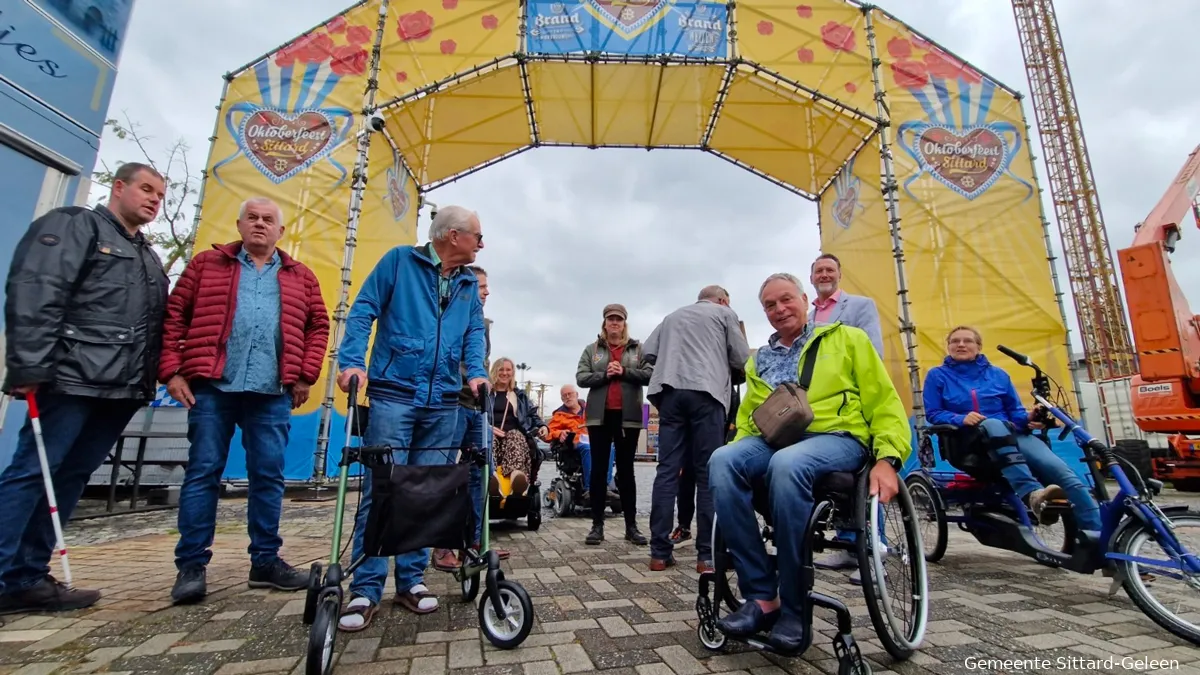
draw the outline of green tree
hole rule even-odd
[[[111,188],[117,168],[128,161],[136,161],[150,165],[164,176],[166,185],[165,196],[157,219],[148,226],[145,234],[162,256],[165,270],[172,279],[177,278],[190,258],[193,250],[196,228],[194,199],[198,195],[197,176],[193,173],[188,157],[189,147],[183,139],[175,140],[160,151],[151,151],[153,138],[140,131],[140,125],[124,114],[124,121],[109,118],[104,125],[113,137],[134,149],[140,157],[121,161],[111,168],[101,159],[100,169],[93,172],[93,184]]]

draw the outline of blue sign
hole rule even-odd
[[[727,59],[727,4],[706,0],[530,0],[526,3],[527,52],[555,55],[597,53],[625,56],[648,56],[667,55],[714,59]]]
[[[9,0],[0,7],[0,78],[97,135],[102,133],[116,72],[113,66],[70,35],[27,2],[20,0]],[[70,4],[65,0],[38,0],[53,4]]]
[[[77,38],[94,49],[112,64],[116,64],[123,44],[123,40],[135,0],[28,0],[48,14],[65,27]]]

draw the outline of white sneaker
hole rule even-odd
[[[829,569],[833,570],[857,567],[857,557],[850,552],[845,550],[838,550],[814,560],[814,567],[821,569]]]

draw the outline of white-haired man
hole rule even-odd
[[[653,489],[650,523],[651,570],[659,571],[675,564],[671,534],[682,469],[690,465],[695,486],[698,531],[696,540],[697,570],[702,572],[712,567],[711,536],[713,510],[708,487],[707,467],[710,455],[725,441],[727,412],[732,388],[731,371],[743,369],[749,356],[749,347],[725,289],[711,284],[700,290],[697,301],[667,315],[646,341],[644,347],[646,358],[654,367],[647,395],[659,412],[658,467]]]
[[[459,364],[465,366],[467,383],[474,395],[487,380],[485,323],[477,276],[469,269],[483,245],[479,215],[458,205],[439,209],[429,229],[430,242],[420,246],[399,246],[386,253],[366,279],[348,316],[345,336],[339,348],[339,386],[345,391],[356,376],[371,402],[371,415],[364,439],[367,445],[386,445],[417,450],[395,453],[396,464],[429,464],[453,462],[456,453],[419,449],[458,447],[456,432],[464,377]],[[365,561],[355,572],[350,588],[351,596],[339,623],[342,630],[356,632],[368,626],[380,604],[388,570],[387,558],[377,557]],[[439,603],[422,581],[431,551],[424,549],[395,557],[396,603],[419,615],[435,611]],[[363,482],[362,503],[355,522],[352,560],[362,555],[373,486],[369,478]],[[376,330],[368,372],[365,353],[373,325]]]
[[[285,230],[281,208],[269,198],[253,197],[241,204],[237,226],[241,239],[198,253],[188,264],[168,300],[164,325],[164,346],[157,373],[173,398],[188,408],[189,459],[181,492],[178,513],[179,539],[174,556],[178,573],[171,599],[178,604],[200,601],[206,594],[206,566],[211,560],[221,479],[236,426],[240,428],[247,457],[249,488],[247,516],[251,561],[248,585],[294,591],[304,588],[308,577],[279,558],[279,525],[285,486],[284,463],[292,410],[304,404],[321,372],[328,343],[329,317],[315,273],[276,247]]]

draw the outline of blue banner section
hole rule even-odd
[[[116,64],[123,45],[125,33],[134,4],[134,0],[28,0],[40,8],[69,30],[75,37],[95,50],[111,63]]]
[[[116,71],[110,63],[93,52],[24,0],[10,0],[0,5],[0,74],[8,83],[99,137],[102,132]]]
[[[667,55],[716,59],[726,58],[728,50],[727,27],[728,12],[726,3],[698,0],[528,0],[527,5],[526,27],[527,33],[526,48],[528,52],[554,55],[596,53],[624,56],[646,56]]]

